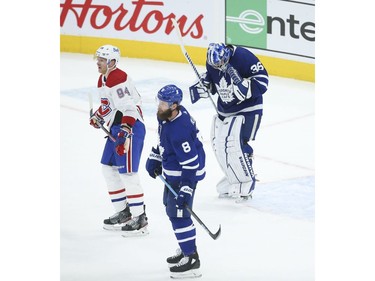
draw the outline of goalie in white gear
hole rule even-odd
[[[201,76],[202,80],[190,87],[190,96],[193,104],[201,98],[206,98],[210,95],[218,94],[217,105],[218,114],[213,119],[211,135],[212,141],[212,146],[219,164],[225,176],[219,181],[216,187],[220,197],[231,197],[247,199],[251,196],[255,186],[255,177],[253,169],[253,148],[249,145],[249,140],[255,140],[256,134],[259,128],[263,112],[263,94],[268,90],[268,74],[265,68],[256,56],[246,48],[220,43],[211,43],[207,49],[206,72]]]
[[[95,56],[100,77],[97,84],[101,105],[90,118],[90,125],[96,128],[106,125],[115,141],[107,138],[101,160],[103,175],[107,185],[109,196],[115,210],[115,214],[104,221],[103,228],[109,230],[122,230],[124,236],[131,235],[147,234],[147,218],[145,212],[143,189],[139,180],[138,170],[146,132],[141,109],[141,97],[136,89],[127,73],[117,67],[120,57],[120,52],[117,47],[110,45],[104,45],[97,50]]]

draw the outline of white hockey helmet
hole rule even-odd
[[[120,57],[120,49],[112,45],[104,45],[100,47],[99,47],[95,54],[95,58],[99,58],[98,57],[107,59],[107,64],[108,64],[113,60],[115,60],[115,64],[116,66],[119,61]]]

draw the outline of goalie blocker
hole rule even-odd
[[[212,87],[210,82],[206,80],[205,81],[206,75],[206,73],[202,73],[201,75],[200,73],[201,78],[197,80],[195,84],[190,87],[189,86],[190,97],[192,104],[196,103],[200,98],[208,98],[212,90]]]
[[[255,135],[260,123],[261,116],[257,114],[244,117],[243,115],[227,117],[222,120],[216,115],[214,116],[211,133],[211,140],[212,147],[218,162],[225,176],[216,186],[217,190],[220,195],[227,195],[233,197],[246,197],[250,196],[255,187],[255,177],[252,165],[252,156],[253,150],[247,141],[255,139]]]

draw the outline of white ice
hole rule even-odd
[[[208,99],[192,105],[186,89],[196,80],[189,64],[125,58],[121,59],[119,67],[128,72],[142,96],[147,133],[139,172],[144,189],[150,235],[138,238],[124,238],[118,233],[109,232],[102,229],[102,220],[114,213],[101,172],[100,159],[105,140],[103,132],[88,125],[89,114],[88,93],[92,92],[97,97],[95,91],[98,75],[95,62],[90,55],[60,53],[60,150],[60,196],[60,268],[62,281],[142,281],[171,280],[165,258],[173,253],[178,246],[161,201],[163,185],[160,180],[149,177],[144,167],[151,148],[157,140],[154,96],[163,85],[174,83],[184,90],[184,104],[194,117],[203,135],[207,159],[207,176],[198,186],[194,206],[195,212],[214,233],[221,224],[222,230],[221,238],[212,240],[197,222],[197,245],[201,261],[202,280],[305,281],[314,280],[315,171],[314,162],[314,83],[270,76],[269,90],[264,96],[264,115],[256,140],[250,144],[254,147],[254,168],[258,179],[253,200],[243,204],[236,204],[233,200],[218,199],[215,186],[222,174],[211,149],[209,136],[212,117],[216,112]],[[199,71],[204,71],[204,67],[198,66]]]

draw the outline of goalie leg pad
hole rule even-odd
[[[211,130],[211,144],[216,158],[224,174],[226,174],[226,168],[225,161],[222,154],[222,151],[219,150],[220,132],[221,129],[223,125],[223,123],[216,114],[213,118]]]
[[[126,188],[127,199],[129,207],[133,217],[136,217],[140,215],[144,212],[144,195],[142,186],[141,186],[139,177],[138,173],[133,173],[129,174],[119,174],[121,179],[123,183]]]
[[[228,117],[221,121],[216,115],[214,118],[212,129],[211,128],[212,147],[219,164],[226,176],[226,179],[230,185],[229,187],[224,181],[218,184],[217,188],[219,193],[222,193],[226,187],[229,194],[236,195],[248,195],[254,188],[255,177],[253,172],[251,154],[246,151],[247,147],[241,137],[241,129],[245,121],[244,116],[236,116]]]
[[[230,183],[229,182],[226,176],[225,176],[217,183],[216,187],[217,191],[219,194],[219,198],[227,198],[238,197],[239,193],[239,183],[232,184]]]
[[[226,177],[225,176],[217,183],[216,188],[218,193],[224,195],[229,193],[229,190],[231,185],[228,181]]]

